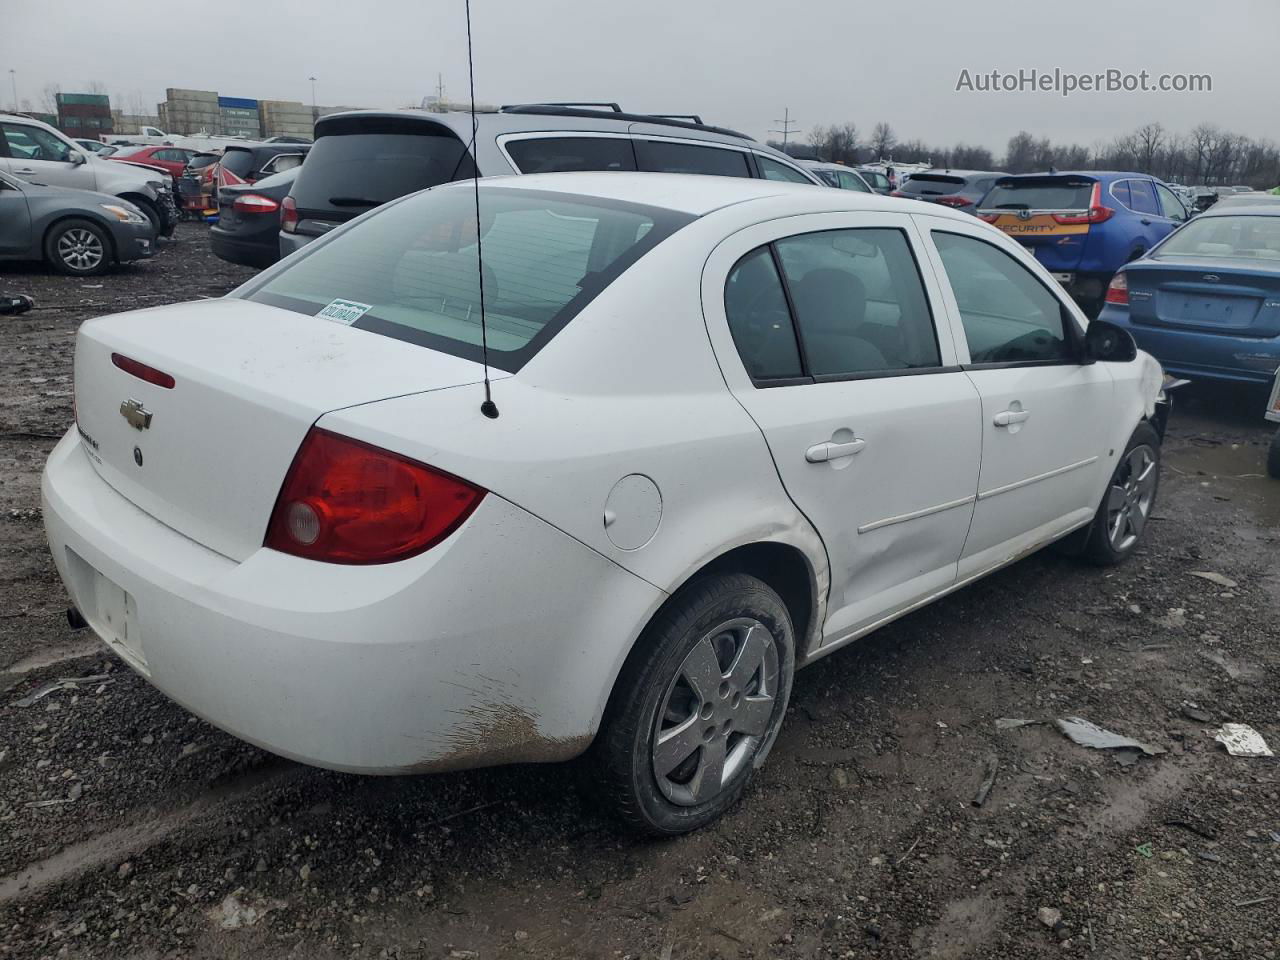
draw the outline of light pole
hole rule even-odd
[[[20,106],[17,94],[16,83],[16,74],[15,69],[11,68],[9,70],[13,95],[13,109],[16,114]]]
[[[309,79],[311,83],[311,94],[313,118],[313,126],[318,120],[318,110],[315,90],[316,76],[310,76]]]

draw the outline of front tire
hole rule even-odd
[[[1137,427],[1120,457],[1091,526],[1083,554],[1084,558],[1098,565],[1114,565],[1124,561],[1136,549],[1152,513],[1158,490],[1161,447],[1159,435],[1151,425],[1144,422]]]
[[[97,224],[85,219],[70,219],[56,224],[46,237],[45,246],[46,259],[57,272],[73,276],[93,276],[103,273],[111,264],[113,257],[111,242],[105,230]]]
[[[795,635],[788,609],[775,591],[756,578],[741,573],[699,579],[678,593],[647,627],[619,677],[594,749],[599,788],[608,804],[629,827],[652,836],[672,836],[698,829],[719,818],[740,799],[755,769],[763,763],[778,734],[790,694],[795,662]]]

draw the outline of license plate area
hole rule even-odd
[[[66,548],[68,566],[74,586],[73,592],[81,614],[98,636],[120,656],[141,673],[149,675],[140,633],[136,604],[133,596],[100,572],[71,549]]]

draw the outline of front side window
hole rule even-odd
[[[481,276],[478,264],[476,202],[469,188],[435,190],[411,196],[330,241],[312,245],[284,271],[240,293],[247,299],[310,315],[323,315],[355,327],[477,361],[481,360]],[[480,187],[484,311],[490,364],[514,373],[631,264],[694,217],[666,209],[540,191]]]
[[[810,180],[797,170],[787,165],[767,157],[757,154],[757,161],[761,175],[765,179],[778,181],[811,184]]]
[[[1156,184],[1157,198],[1159,202],[1162,216],[1168,219],[1180,222],[1186,220],[1186,210],[1180,199],[1169,189],[1160,184]]]
[[[9,149],[9,154],[13,159],[24,160],[66,161],[70,159],[71,148],[65,142],[42,129],[21,124],[0,123]]]
[[[897,229],[859,228],[812,233],[785,238],[776,243],[789,291],[810,376],[835,377],[940,366],[939,350],[922,281],[905,235]]]
[[[872,192],[864,180],[855,174],[844,171],[838,171],[839,187],[843,189],[867,193]]]
[[[933,231],[932,235],[956,300],[973,364],[1036,362],[1074,362],[1074,342],[1067,325],[1068,321],[1063,305],[1030,271],[1011,256],[988,242],[957,234]]]
[[[505,146],[518,171],[523,174],[577,171],[636,171],[636,162],[631,140],[626,137],[548,137],[507,141]]]
[[[657,140],[638,139],[634,144],[638,170],[649,172],[700,174],[737,177],[752,177],[746,153],[733,149],[706,147],[685,143]]]

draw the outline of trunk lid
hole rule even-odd
[[[1165,262],[1157,258],[1132,264],[1126,270],[1129,293],[1129,316],[1134,325],[1172,328],[1247,337],[1270,338],[1280,335],[1280,273],[1273,270],[1225,268],[1221,260],[1193,259]]]
[[[260,547],[285,473],[310,426],[326,412],[387,398],[482,381],[480,364],[408,343],[260,303],[225,298],[106,317],[84,323],[77,337],[75,363],[75,403],[84,449],[103,479],[142,510],[192,539],[232,559],[243,560]],[[148,382],[118,367],[111,356],[117,353],[174,377],[172,389]]]

